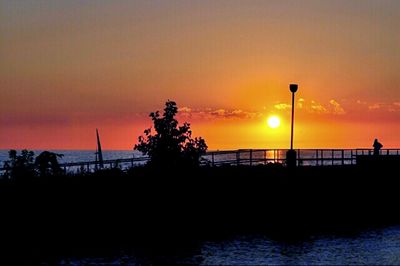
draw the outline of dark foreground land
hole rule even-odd
[[[92,175],[42,178],[23,180],[3,180],[0,184],[1,214],[0,224],[1,232],[1,261],[14,262],[29,262],[56,261],[64,256],[77,256],[82,253],[104,252],[127,247],[148,250],[193,246],[198,240],[221,238],[240,233],[260,233],[282,238],[289,238],[314,233],[335,233],[360,230],[369,227],[400,224],[400,190],[399,168],[395,164],[384,168],[374,165],[299,168],[292,171],[279,165],[248,167],[228,167],[157,171],[146,168],[137,168],[124,173],[116,169],[100,171]]]

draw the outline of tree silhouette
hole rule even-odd
[[[59,154],[47,151],[43,151],[42,153],[37,156],[35,160],[35,164],[39,172],[40,176],[45,177],[43,176],[57,175],[61,174],[63,172],[58,162],[57,158],[59,158],[63,157],[63,154]]]
[[[23,150],[21,151],[21,155],[18,155],[16,150],[10,150],[9,153],[9,162],[5,165],[6,171],[10,173],[10,177],[13,178],[22,179],[30,177],[35,176],[34,164],[33,161],[34,153],[33,151]]]
[[[9,178],[22,180],[26,180],[33,177],[40,175],[41,177],[62,174],[63,170],[61,169],[57,159],[58,157],[62,157],[64,155],[53,153],[54,152],[45,151],[40,154],[34,159],[34,151],[22,150],[19,156],[16,150],[9,150],[9,160],[4,163],[5,172],[4,177]]]
[[[154,129],[156,133],[152,136],[152,128],[144,129],[144,136],[139,136],[138,141],[134,148],[135,149],[150,157],[149,165],[164,167],[187,166],[199,166],[201,156],[206,153],[207,147],[204,138],[192,138],[192,132],[190,129],[190,124],[186,122],[181,126],[178,125],[178,121],[174,118],[178,112],[178,109],[176,103],[168,100],[165,105],[164,113],[161,117],[159,111],[149,113],[154,125]]]

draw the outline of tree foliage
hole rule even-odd
[[[135,149],[150,157],[150,164],[153,165],[165,167],[184,166],[199,166],[201,156],[205,154],[207,147],[204,138],[192,138],[192,132],[190,129],[190,124],[186,122],[180,126],[178,122],[175,118],[178,112],[178,108],[175,102],[171,101],[167,101],[165,105],[164,112],[162,117],[158,111],[150,113],[150,116],[153,122],[155,134],[152,134],[152,128],[144,129],[144,136],[139,136],[138,141],[134,148]]]
[[[25,150],[22,150],[20,155],[19,156],[16,150],[10,150],[9,153],[9,161],[5,163],[4,167],[6,170],[6,175],[10,178],[15,178],[20,179],[27,178],[31,177],[35,175],[34,157],[34,153],[35,152],[24,149]]]
[[[39,172],[40,176],[45,176],[58,175],[63,173],[63,172],[58,162],[58,158],[62,158],[64,154],[59,154],[47,151],[44,151],[36,157],[35,161],[35,165],[36,167]]]
[[[64,155],[46,151],[41,152],[34,160],[34,152],[26,150],[22,150],[20,154],[15,150],[9,150],[9,160],[4,163],[5,172],[4,176],[7,178],[16,179],[22,180],[31,178],[37,176],[50,176],[62,174],[63,172],[59,165],[57,158],[61,157]]]

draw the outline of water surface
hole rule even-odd
[[[256,235],[238,236],[231,239],[214,241],[204,241],[195,248],[183,251],[159,254],[155,253],[150,256],[134,254],[131,252],[123,251],[118,255],[111,257],[64,258],[61,262],[62,264],[85,265],[110,265],[114,264],[137,265],[141,264],[154,263],[209,265],[400,265],[400,225],[381,229],[371,229],[357,234],[337,236],[338,235],[312,236],[305,239],[299,239],[290,241],[273,239],[262,235]]]

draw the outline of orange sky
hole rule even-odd
[[[181,109],[180,120],[191,122],[195,135],[205,137],[210,149],[256,148],[286,148],[289,144],[290,96],[288,85],[292,82],[299,83],[296,105],[296,126],[295,143],[298,148],[329,147],[370,147],[377,136],[386,147],[400,147],[400,95],[400,54],[397,49],[400,45],[400,2],[395,0],[315,1],[106,1],[99,0],[73,1],[12,1],[0,0],[0,94],[0,148],[61,149],[95,149],[95,128],[99,127],[104,149],[131,149],[144,128],[150,125],[149,112],[162,109],[166,99],[175,100]],[[282,119],[281,127],[273,130],[266,126],[266,118],[274,113]]]

